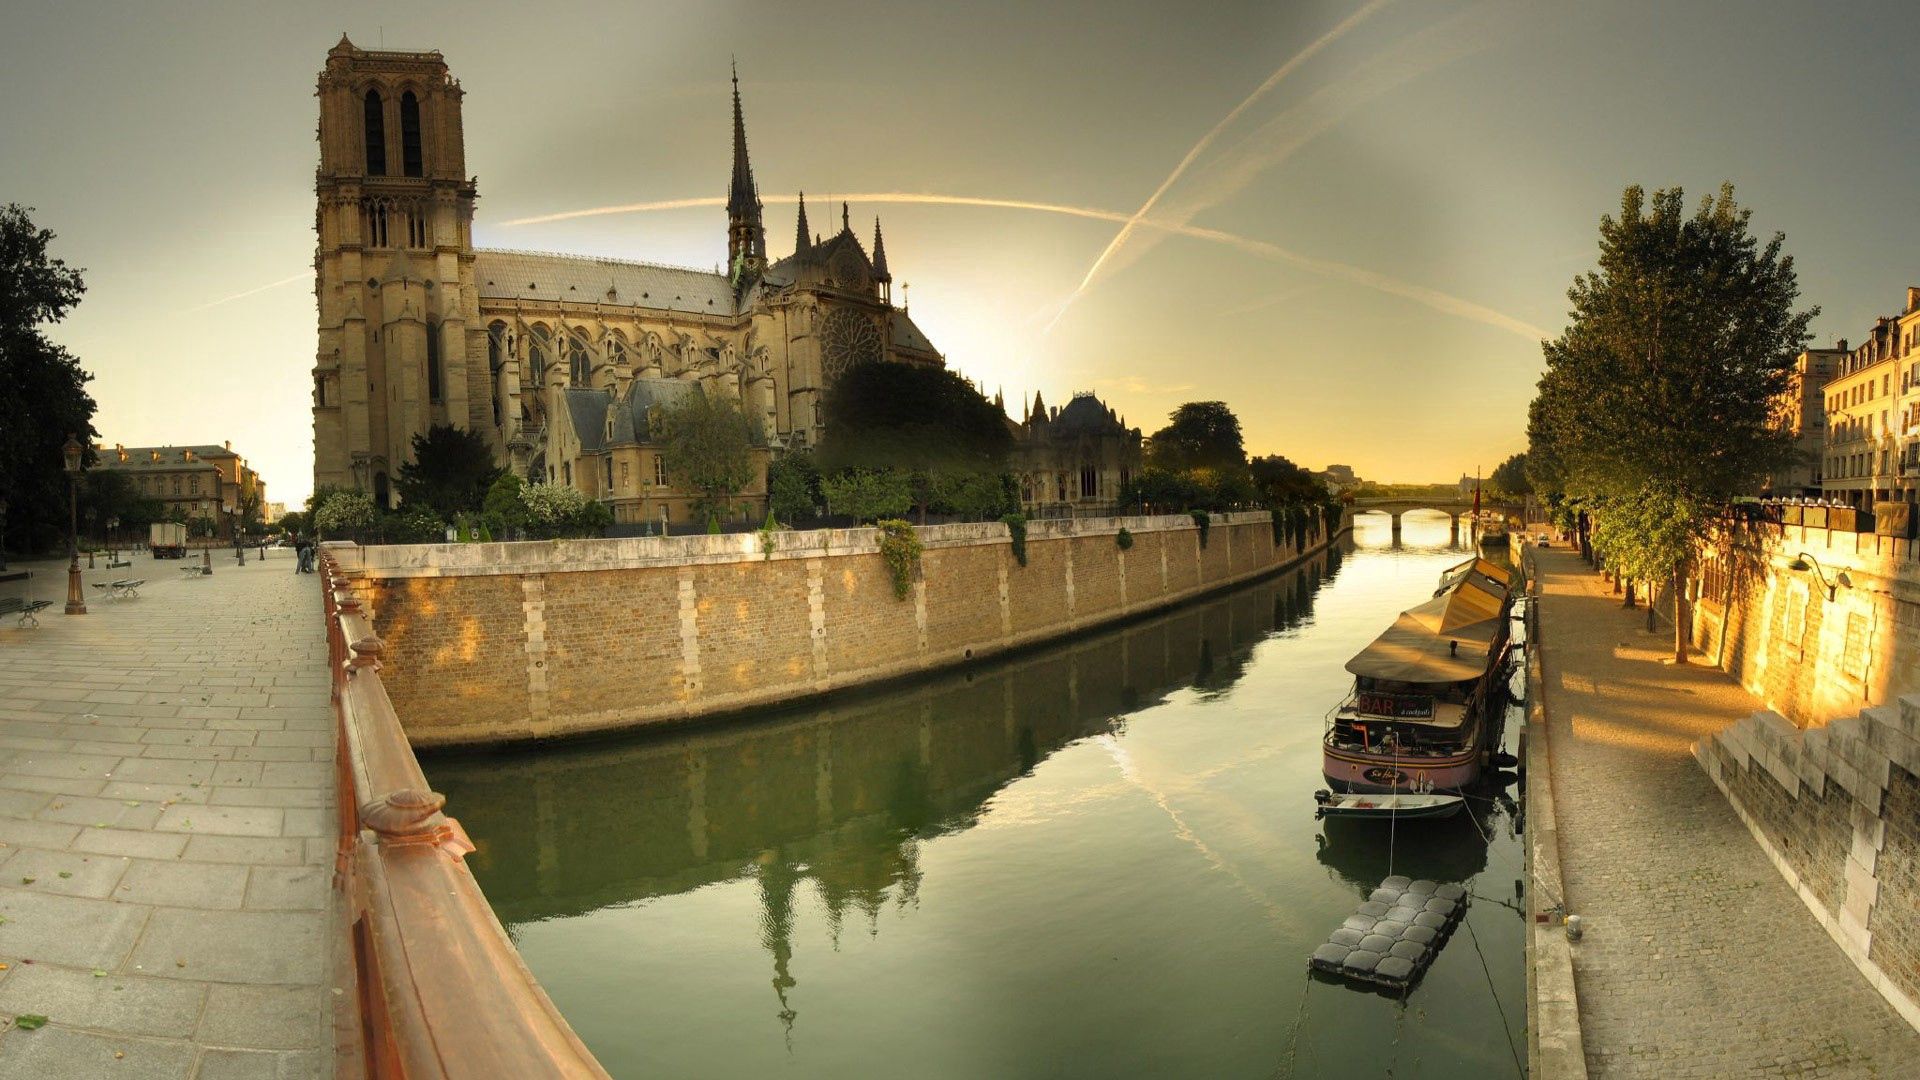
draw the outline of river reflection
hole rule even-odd
[[[1466,881],[1489,870],[1489,841],[1513,849],[1500,808],[1411,826],[1389,847],[1371,823],[1312,821],[1322,715],[1346,689],[1341,663],[1455,559],[1442,518],[1435,537],[1411,517],[1396,551],[1384,526],[1358,530],[1358,551],[1330,553],[1263,583],[1116,630],[896,689],[679,734],[499,756],[431,758],[427,771],[480,847],[468,860],[533,971],[615,1075],[1265,1075],[1294,1068],[1297,1054],[1331,1052],[1360,1025],[1409,1023],[1402,1005],[1305,982],[1304,956],[1388,870]],[[1495,928],[1503,976],[1472,969],[1480,1000],[1470,1022],[1422,1023],[1426,1065],[1399,1075],[1465,1075],[1446,1061],[1510,1068],[1504,1042],[1489,1043],[1489,982],[1519,1004],[1518,934]],[[1365,1075],[1380,1046],[1361,1045],[1352,1065],[1317,1075]],[[1465,980],[1444,953],[1427,982]]]

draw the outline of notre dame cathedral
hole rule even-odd
[[[318,347],[314,376],[315,483],[369,491],[381,507],[394,506],[392,476],[409,455],[412,437],[439,423],[485,432],[500,462],[528,479],[571,484],[611,506],[618,521],[684,520],[692,497],[675,489],[649,436],[653,409],[695,392],[731,397],[763,430],[770,450],[813,446],[819,439],[822,392],[853,365],[883,360],[941,366],[943,358],[891,297],[891,278],[877,218],[870,251],[855,234],[843,204],[838,231],[824,238],[812,233],[801,202],[792,255],[769,262],[762,209],[748,156],[738,83],[734,82],[726,273],[589,257],[474,248],[471,235],[477,182],[466,173],[460,88],[439,52],[363,51],[342,36],[318,77],[320,161],[316,181]]]

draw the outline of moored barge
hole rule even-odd
[[[1506,567],[1475,557],[1446,570],[1432,599],[1402,613],[1383,634],[1345,664],[1356,680],[1352,694],[1333,711],[1323,742],[1323,773],[1335,792],[1461,791],[1475,785],[1497,749],[1503,724],[1512,576]]]

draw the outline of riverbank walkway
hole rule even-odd
[[[1722,795],[1690,756],[1689,745],[1764,706],[1708,661],[1680,668],[1660,661],[1671,656],[1671,627],[1647,634],[1644,608],[1625,610],[1602,579],[1570,550],[1535,550],[1541,582],[1542,654],[1561,860],[1568,909],[1585,921],[1584,939],[1572,947],[1581,1032],[1592,1077],[1910,1077],[1920,1061],[1920,1036],[1870,987],[1775,869]]]
[[[133,568],[90,572],[87,581],[145,577],[137,599],[111,600],[88,594],[89,615],[64,616],[65,564],[38,563],[31,581],[0,584],[0,595],[54,599],[34,630],[0,617],[0,961],[0,1077],[231,1080],[330,1076],[332,1067],[328,954],[334,833],[331,717],[317,575],[295,575],[291,551],[243,568],[216,550],[212,577],[187,578],[174,562],[133,555]]]

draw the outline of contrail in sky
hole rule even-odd
[[[312,280],[313,272],[309,270],[279,280],[202,304],[189,310],[194,311],[204,310],[275,288],[303,280]]]
[[[1050,331],[1067,309],[1089,286],[1103,265],[1129,238],[1167,191],[1234,121],[1296,69],[1392,0],[1370,0],[1363,6],[1272,72],[1267,79],[1202,136],[1134,214],[1130,216],[1088,269],[1073,293],[1063,302],[1043,333]]]
[[[1281,262],[1320,276],[1346,281],[1414,301],[1439,311],[1514,333],[1533,343],[1553,336],[1542,329],[1470,301],[1349,264],[1302,255],[1273,244],[1216,229],[1146,218],[1137,221],[1139,227],[1222,244],[1265,259]],[[1038,201],[905,192],[868,192],[843,195],[843,200],[867,203],[965,206],[1025,210],[1124,224],[1134,220],[1133,215],[1098,208]],[[502,226],[522,226],[621,214],[725,206],[723,197],[701,197],[614,205],[525,217],[502,222]],[[763,202],[777,204],[796,202],[795,195],[762,195]]]

